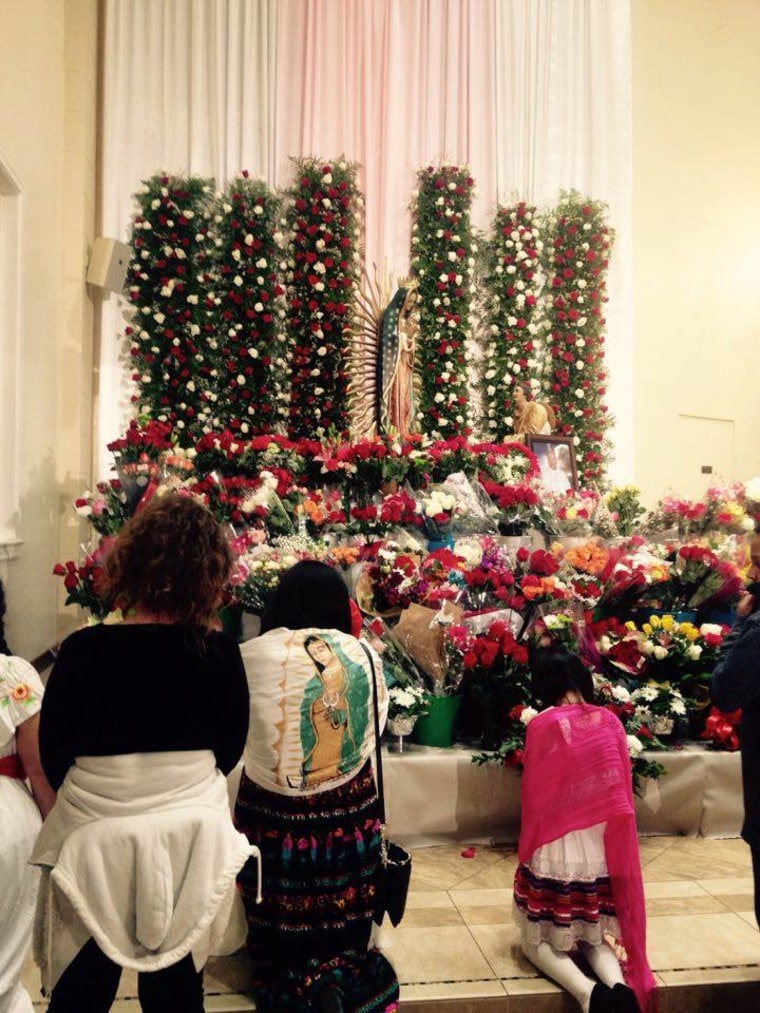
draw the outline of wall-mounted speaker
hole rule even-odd
[[[125,283],[127,270],[131,257],[131,250],[129,246],[115,239],[104,237],[99,237],[93,243],[85,281],[93,285],[121,294]]]

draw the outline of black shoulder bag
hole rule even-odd
[[[397,926],[403,917],[410,883],[412,856],[405,848],[388,840],[386,836],[384,795],[380,738],[377,679],[373,657],[366,645],[361,644],[370,662],[373,688],[373,704],[376,758],[375,771],[381,823],[381,842],[380,857],[375,875],[375,906],[373,919],[379,926],[382,922],[386,913],[392,925]]]

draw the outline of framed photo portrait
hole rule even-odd
[[[571,437],[555,435],[528,434],[526,438],[526,444],[536,457],[539,465],[541,483],[550,491],[559,493],[578,489],[577,469],[573,443]]]

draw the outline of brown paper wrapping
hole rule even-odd
[[[441,695],[443,682],[447,671],[447,663],[444,639],[445,633],[445,626],[433,621],[439,610],[416,604],[412,604],[402,612],[398,622],[393,631],[395,637],[402,646],[432,682],[434,695]],[[464,610],[449,601],[446,605],[446,620],[453,623],[459,622]]]

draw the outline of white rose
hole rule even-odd
[[[528,706],[523,709],[520,715],[520,720],[523,725],[527,726],[530,722],[538,713],[534,708]]]
[[[760,502],[760,477],[754,477],[744,484],[745,497],[750,503]]]
[[[627,735],[626,737],[629,756],[634,759],[640,755],[643,750],[643,746],[639,739],[631,735]]]

